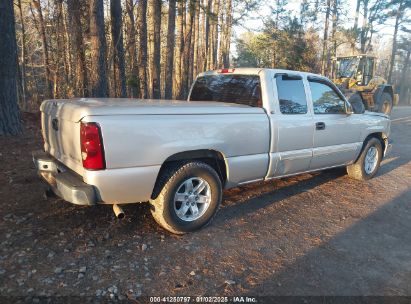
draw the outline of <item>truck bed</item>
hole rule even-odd
[[[86,116],[125,115],[152,115],[195,114],[245,114],[262,113],[264,109],[250,107],[248,106],[230,103],[214,102],[196,102],[169,100],[154,100],[107,98],[82,98],[80,99],[68,99],[48,100],[42,103],[41,107],[41,111],[47,113],[55,113],[58,117],[62,117],[66,120],[77,122]],[[52,110],[57,108],[57,111]]]

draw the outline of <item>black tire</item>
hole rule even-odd
[[[391,115],[392,110],[393,106],[393,100],[391,94],[384,92],[381,96],[379,101],[378,102],[378,111],[387,115]]]
[[[360,156],[356,162],[351,165],[347,166],[347,172],[349,176],[354,179],[361,180],[368,180],[374,177],[377,173],[382,159],[383,153],[382,145],[380,140],[376,138],[372,137],[365,144]],[[365,162],[368,151],[373,147],[377,148],[378,154],[377,163],[375,167],[372,171],[367,173],[365,167]]]
[[[222,198],[222,184],[218,174],[211,166],[202,162],[194,161],[193,162],[177,163],[171,164],[162,171],[153,193],[153,198],[149,201],[152,206],[151,212],[157,223],[165,229],[175,234],[183,234],[197,230],[202,228],[209,224],[212,220],[220,206]],[[177,215],[174,198],[183,183],[193,178],[199,178],[207,182],[211,193],[211,200],[204,214],[200,217],[192,221],[184,221]]]
[[[352,107],[355,114],[361,114],[365,112],[365,107],[361,97],[359,94],[355,94],[350,97],[349,101]]]

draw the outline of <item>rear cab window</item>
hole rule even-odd
[[[209,101],[231,103],[239,104],[254,107],[262,107],[261,86],[260,77],[257,75],[232,75],[222,74],[220,75],[207,75],[198,77],[192,89],[189,100],[192,101]]]

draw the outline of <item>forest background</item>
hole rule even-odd
[[[330,76],[332,57],[365,53],[378,56],[378,74],[394,85],[400,97],[400,104],[411,104],[411,0],[167,0],[2,0],[0,4],[0,78],[0,134],[19,133],[18,111],[37,111],[42,100],[52,98],[95,97],[127,97],[161,99],[185,99],[192,83],[198,73],[221,68],[250,67],[280,68],[313,72]]]

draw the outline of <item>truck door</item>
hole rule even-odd
[[[322,78],[314,77],[308,77],[308,81],[313,105],[314,119],[315,128],[314,137],[313,157],[309,170],[313,170],[346,164],[355,159],[359,152],[362,146],[362,142],[360,141],[362,124],[361,119],[361,115],[354,114],[350,115],[346,115],[346,101],[338,90],[328,81]]]
[[[274,81],[275,101],[275,111],[270,116],[272,135],[272,142],[270,154],[271,162],[268,177],[284,176],[306,171],[309,169],[310,163],[312,156],[314,126],[311,112],[308,106],[303,79],[300,75],[282,74],[276,74]]]

